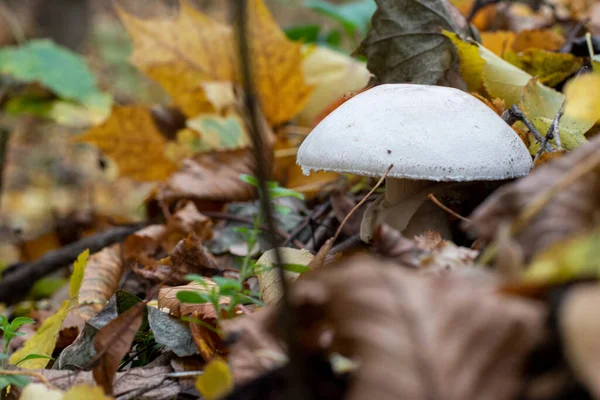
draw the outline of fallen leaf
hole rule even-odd
[[[181,291],[195,291],[203,293],[209,293],[211,288],[219,288],[210,278],[204,278],[207,287],[197,282],[192,282],[186,285],[170,287],[163,287],[159,290],[158,301],[158,308],[161,310],[168,310],[169,314],[176,317],[187,316],[194,314],[200,319],[205,320],[216,320],[216,312],[212,304],[205,303],[201,304],[196,304],[184,303],[177,299],[177,293]],[[221,304],[228,304],[230,300],[228,297],[221,296],[219,300]]]
[[[212,227],[213,227],[212,221],[207,217],[200,213],[193,202],[189,201],[181,203],[174,213],[167,218],[166,223],[166,227],[165,238],[163,239],[163,245],[168,251],[172,251],[177,243],[184,238],[190,233],[194,233],[197,238],[203,242],[212,239],[213,235]]]
[[[291,288],[291,300],[299,315],[298,334],[302,339],[302,351],[306,354],[334,351],[359,362],[346,398],[409,399],[437,398],[442,399],[513,399],[526,382],[521,371],[530,353],[544,338],[545,308],[536,301],[496,294],[494,285],[466,276],[421,277],[407,269],[366,256],[359,256],[333,266],[308,273]],[[277,309],[262,326],[276,327]],[[238,357],[236,346],[230,357]]]
[[[352,199],[349,195],[341,191],[332,191],[330,198],[332,208],[339,223],[341,223],[355,206],[357,202]],[[355,211],[346,222],[341,230],[345,235],[350,236],[360,232],[360,226],[364,212],[368,205],[366,202],[365,204]]]
[[[94,347],[97,353],[98,364],[93,369],[93,376],[96,383],[104,389],[105,393],[113,395],[113,390],[114,380],[120,363],[124,356],[129,353],[133,340],[141,325],[143,320],[143,312],[147,304],[140,302],[123,313],[99,330],[94,339]]]
[[[189,117],[211,110],[200,107],[198,99],[204,97],[203,81],[240,81],[237,71],[237,50],[232,28],[205,15],[184,1],[176,18],[170,20],[162,19],[142,20],[119,9],[119,15],[132,36],[134,43],[133,63],[163,87]],[[275,125],[288,121],[302,109],[311,92],[311,87],[305,83],[302,68],[301,44],[290,41],[276,24],[262,0],[250,0],[248,4],[248,17],[250,57],[254,64],[252,68],[261,108],[270,124]]]
[[[86,321],[95,316],[105,305],[116,290],[123,272],[123,266],[118,245],[114,245],[103,249],[90,257],[87,267],[84,272],[81,287],[79,291],[79,305],[72,311],[81,317]]]
[[[199,138],[189,144],[194,153],[199,152],[206,152],[241,149],[250,147],[251,143],[250,137],[246,129],[246,125],[243,119],[237,113],[232,111],[222,116],[215,114],[199,114],[186,122],[186,126],[190,129],[199,133]]]
[[[441,29],[470,36],[469,27],[461,28],[458,22],[454,20],[449,10],[450,4],[441,1],[423,0],[412,1],[404,0],[377,0],[377,9],[372,18],[372,26],[358,51],[367,57],[367,67],[378,79],[380,83],[406,83],[457,86],[458,70],[456,50],[449,40],[442,34]]]
[[[594,72],[576,78],[568,82],[564,90],[566,97],[565,113],[577,118],[594,123],[600,120],[600,97],[596,95],[600,89],[600,73]]]
[[[544,50],[536,49],[529,49],[519,53],[510,51],[504,54],[504,59],[524,71],[534,76],[543,84],[552,87],[556,86],[577,72],[581,68],[583,64],[582,60],[568,53],[556,53]]]
[[[600,394],[600,347],[597,339],[600,334],[600,327],[598,318],[596,318],[598,307],[600,303],[600,293],[596,285],[580,285],[569,291],[562,305],[559,310],[558,323],[564,349],[568,362],[578,379],[583,382],[594,398],[598,398]]]
[[[71,387],[64,395],[62,399],[65,400],[78,400],[82,399],[91,400],[109,400],[114,398],[109,396],[105,396],[104,392],[101,387],[89,385],[90,384],[79,384]]]
[[[166,349],[174,352],[179,357],[186,357],[199,353],[195,345],[187,323],[169,315],[169,314],[154,307],[148,307],[148,317],[149,327],[157,344],[164,345]]]
[[[511,49],[517,53],[531,49],[535,49],[551,51],[557,51],[565,44],[565,38],[554,30],[548,29],[540,29],[538,30],[527,30],[519,32],[516,36],[512,44]]]
[[[565,100],[565,96],[551,88],[537,84],[536,80],[532,79],[524,88],[520,108],[542,135],[545,135]],[[571,110],[567,113],[566,109],[559,123],[559,133],[561,140],[562,146],[569,150],[575,149],[586,142],[585,134],[594,124],[588,121],[573,116]],[[535,155],[539,148],[540,144],[532,141],[530,148],[530,152]]]
[[[277,303],[282,298],[282,290],[281,286],[280,273],[274,265],[277,263],[275,250],[272,249],[265,252],[255,263],[261,267],[256,270],[256,275],[258,279],[260,291],[262,294],[262,299],[265,304]],[[300,250],[291,248],[281,247],[278,250],[284,264],[290,264],[308,266],[313,259],[312,253],[304,249]],[[290,283],[294,282],[301,274],[290,271],[285,271],[284,273],[287,281]]]
[[[158,264],[165,264],[169,267],[167,284],[180,284],[186,282],[185,275],[190,274],[196,274],[204,276],[211,276],[219,273],[221,270],[213,255],[207,252],[204,247],[201,240],[192,232],[177,244],[168,258],[160,260]],[[152,276],[153,279],[165,280],[167,277],[159,273],[155,276]],[[147,273],[149,269],[145,269],[144,277],[151,278]]]
[[[227,363],[221,359],[216,359],[207,364],[202,375],[199,376],[196,381],[196,387],[205,400],[216,400],[221,398],[233,390],[233,379]]]
[[[496,7],[483,7],[475,16],[471,22],[477,29],[481,31],[485,31],[490,24],[493,23],[496,18]],[[475,0],[449,0],[460,12],[465,18],[468,17],[472,9]]]
[[[367,85],[370,75],[365,63],[350,57],[327,47],[326,46],[304,46],[303,71],[306,83],[315,87],[304,107],[297,116],[300,124],[307,126],[313,126],[316,118],[331,104],[346,93],[360,90]]]
[[[537,168],[529,175],[515,182],[505,185],[496,191],[477,208],[470,217],[471,222],[463,225],[468,229],[474,231],[481,240],[488,242],[493,240],[501,225],[514,223],[518,219],[522,222],[524,209],[528,207],[526,224],[519,222],[519,229],[513,236],[521,246],[526,262],[530,261],[534,255],[547,249],[553,244],[592,230],[596,226],[594,217],[600,203],[600,176],[598,172],[600,137],[595,137],[587,143],[565,155]],[[540,202],[542,198],[552,200]]]
[[[216,330],[217,322],[216,320],[207,320],[200,317],[201,316],[193,312],[192,319],[198,319],[203,320],[204,324],[194,323],[191,319],[189,325],[189,329],[194,343],[204,361],[209,362],[217,357],[227,355],[227,346]],[[206,326],[215,327],[211,330]]]
[[[175,165],[165,156],[164,151],[166,141],[154,123],[149,110],[141,106],[114,106],[109,118],[101,124],[92,128],[82,135],[76,138],[77,141],[96,145],[107,156],[113,159],[118,166],[120,175],[130,177],[142,181],[148,181],[161,180],[169,176],[175,169]]]
[[[29,383],[23,390],[18,400],[37,400],[41,398],[48,400],[64,400],[64,392],[54,389],[50,388],[46,385],[42,383]]]
[[[57,339],[64,321],[69,311],[75,307],[78,303],[78,292],[84,275],[84,271],[89,251],[85,250],[77,259],[74,273],[71,275],[69,287],[71,296],[69,300],[63,301],[60,307],[55,314],[46,319],[33,336],[23,344],[21,348],[10,356],[9,361],[11,364],[15,364],[26,357],[31,354],[36,354],[48,357],[48,358],[41,358],[29,359],[19,364],[20,368],[30,369],[45,368],[49,361],[49,356],[51,357],[55,348]]]
[[[516,33],[509,31],[496,31],[492,32],[481,32],[481,42],[483,46],[491,51],[499,57],[503,57],[506,51],[511,50],[514,42],[516,38]]]

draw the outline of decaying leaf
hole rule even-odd
[[[537,49],[551,51],[557,51],[565,44],[565,38],[555,30],[549,29],[539,29],[537,30],[527,30],[519,32],[516,36],[511,48],[514,51],[518,53],[530,49]]]
[[[216,333],[215,329],[210,329],[206,326],[211,326],[216,327],[217,321],[213,319],[208,319],[204,318],[198,313],[194,313],[190,316],[195,320],[200,320],[204,322],[204,324],[196,323],[192,321],[189,322],[189,329],[193,342],[192,342],[198,350],[202,358],[205,362],[209,362],[217,357],[227,355],[227,347],[220,336]]]
[[[428,0],[377,0],[377,9],[372,18],[372,27],[358,50],[368,58],[367,66],[381,83],[399,83],[408,82],[418,84],[438,84],[448,86],[459,86],[458,73],[458,59],[453,44],[442,34],[442,30],[458,33],[465,36],[470,36],[469,27],[463,27],[454,19],[449,8],[454,7],[447,2]]]
[[[504,55],[504,59],[535,77],[543,84],[553,87],[564,81],[579,70],[583,64],[582,60],[568,53],[558,53],[537,49],[529,49],[520,53],[512,52],[508,52]]]
[[[218,286],[209,278],[205,278],[204,281],[208,287],[196,282],[192,282],[186,285],[170,287],[163,287],[159,290],[158,301],[158,308],[161,310],[168,310],[169,314],[176,317],[187,316],[194,314],[200,319],[212,320],[216,320],[216,312],[211,304],[206,303],[202,304],[197,304],[183,303],[176,298],[178,291],[196,291],[204,293],[209,293],[210,288],[217,288]],[[220,304],[229,304],[229,298],[227,297],[220,297]]]
[[[141,325],[143,320],[143,312],[147,304],[140,302],[123,313],[99,330],[94,339],[94,347],[97,353],[98,364],[94,367],[93,371],[94,381],[104,389],[105,393],[113,394],[114,379],[121,361],[124,356],[129,353],[133,340]]]
[[[261,267],[255,272],[259,282],[259,287],[262,294],[262,299],[265,304],[277,303],[281,299],[282,295],[281,283],[279,271],[273,266],[277,263],[275,251],[276,250],[272,249],[265,252],[255,263]],[[284,264],[290,264],[308,266],[313,259],[312,253],[304,249],[300,250],[291,248],[279,247],[279,253]],[[295,272],[285,271],[284,273],[288,282],[294,282],[300,274]]]
[[[117,245],[113,246],[107,247],[91,256],[85,270],[79,294],[79,304],[73,311],[86,321],[95,316],[104,306],[117,289],[119,281],[123,272],[123,264],[120,256],[120,252]]]
[[[565,88],[565,93],[567,100],[565,108],[565,113],[584,120],[594,123],[600,120],[600,97],[596,95],[600,89],[600,73],[596,72],[578,77],[567,84]]]
[[[126,176],[142,181],[162,180],[170,175],[175,169],[175,164],[168,159],[164,153],[166,141],[154,123],[149,110],[141,106],[114,106],[109,118],[101,124],[90,129],[82,136],[78,137],[77,141],[90,143],[99,147],[105,155],[111,158],[117,163],[121,175]]]
[[[204,276],[211,276],[217,274],[220,270],[219,266],[213,255],[207,252],[204,247],[201,240],[191,231],[188,236],[180,241],[175,247],[170,256],[165,259],[160,260],[159,264],[166,264],[168,267],[169,275],[168,284],[185,283],[185,275],[190,274],[198,274]],[[157,274],[154,278],[167,279],[167,275]]]
[[[535,301],[497,294],[495,286],[467,276],[422,277],[409,270],[365,256],[360,256],[333,266],[308,273],[294,284],[290,299],[301,317],[298,328],[305,354],[329,349],[358,362],[359,366],[354,374],[347,399],[375,398],[380,399],[484,399],[507,400],[515,397],[525,382],[520,371],[533,348],[544,338],[545,307]],[[231,359],[238,359],[240,350],[237,346],[232,349]],[[271,310],[270,318],[276,318],[276,311]],[[274,327],[272,319],[263,324]]]
[[[479,238],[485,241],[493,240],[500,226],[521,221],[514,236],[521,247],[527,263],[537,253],[545,250],[555,243],[592,230],[596,223],[596,215],[600,201],[600,174],[597,169],[600,162],[600,137],[595,137],[586,144],[559,158],[553,160],[537,168],[528,176],[500,188],[472,213],[471,223],[465,225],[476,232]],[[522,215],[527,206],[527,215]]]

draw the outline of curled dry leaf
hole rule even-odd
[[[85,269],[81,287],[79,294],[79,305],[72,311],[86,321],[95,316],[105,305],[116,290],[124,269],[118,245],[109,246],[91,256]]]
[[[216,357],[227,355],[227,347],[219,335],[205,326],[190,321],[189,326],[193,341],[205,362],[209,362]],[[195,313],[191,316],[196,319],[204,319]],[[216,324],[216,320],[210,322],[211,326]]]
[[[211,276],[221,271],[213,255],[207,252],[198,236],[192,232],[179,242],[169,257],[160,261],[161,264],[167,264],[170,275],[168,282],[174,282],[181,283],[185,282],[185,275],[190,274],[198,274],[204,276]],[[162,280],[167,278],[167,276],[158,276]]]
[[[133,341],[136,334],[141,326],[146,305],[145,303],[140,302],[123,313],[99,330],[94,339],[94,347],[97,353],[98,364],[93,368],[93,375],[95,382],[103,388],[106,393],[113,395],[113,383],[120,363],[124,356],[129,353]]]
[[[345,356],[360,361],[347,399],[375,398],[380,399],[483,399],[506,400],[514,398],[522,384],[520,369],[529,353],[543,336],[544,308],[536,302],[496,294],[494,286],[464,276],[420,277],[409,270],[398,268],[396,264],[377,261],[363,256],[334,266],[309,273],[294,285],[290,298],[302,317],[299,322],[300,335],[308,351],[321,348],[328,331],[332,334],[329,348]]]
[[[346,193],[341,191],[333,191],[330,197],[332,208],[339,223],[341,223],[355,206],[357,202]],[[368,205],[366,202],[357,210],[353,213],[343,226],[342,231],[345,235],[350,236],[360,232],[360,227],[363,215]]]
[[[167,237],[166,250],[171,251],[177,243],[191,232],[193,232],[199,240],[203,242],[212,239],[213,235],[212,226],[212,221],[207,217],[200,213],[192,201],[187,201],[173,214],[167,218],[166,225],[166,233]]]
[[[521,247],[526,263],[535,255],[557,242],[578,234],[588,232],[594,228],[600,200],[600,137],[595,137],[590,142],[563,156],[553,160],[537,168],[528,176],[499,189],[474,211],[466,228],[474,231],[481,240],[492,241],[503,224],[519,225],[514,237]],[[527,207],[527,215],[523,214]]]

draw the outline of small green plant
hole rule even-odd
[[[25,317],[18,317],[14,319],[9,323],[8,318],[0,314],[0,328],[3,332],[3,350],[1,358],[1,363],[2,369],[5,369],[8,357],[8,349],[10,341],[15,337],[24,335],[24,332],[18,332],[18,330],[22,325],[27,324],[31,324],[35,322],[33,319]]]
[[[202,276],[193,274],[187,275],[186,279],[200,283],[204,287],[205,291],[182,291],[176,294],[179,300],[186,303],[201,304],[207,303],[212,304],[216,312],[218,325],[224,315],[229,318],[234,317],[234,311],[239,304],[253,304],[264,305],[259,299],[261,294],[252,292],[244,287],[244,282],[249,278],[255,275],[257,265],[252,255],[254,249],[257,244],[265,218],[261,209],[254,217],[251,229],[243,226],[235,230],[242,235],[247,245],[246,255],[240,261],[240,271],[238,279],[216,276],[211,279],[216,285],[210,285]],[[304,200],[303,195],[295,191],[279,186],[277,182],[269,181],[267,187],[270,201],[284,197],[292,197]],[[241,180],[254,186],[259,190],[259,196],[262,196],[258,179],[246,174],[240,176]],[[290,212],[290,208],[271,203],[276,213],[285,214]],[[221,301],[223,297],[229,298],[229,302],[223,305]],[[218,332],[214,327],[206,326],[212,330]],[[191,322],[202,323],[202,321],[195,320]],[[296,266],[290,266],[292,270]]]

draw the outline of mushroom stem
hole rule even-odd
[[[365,212],[361,226],[361,239],[366,242],[370,241],[377,226],[385,223],[402,232],[405,236],[410,237],[421,234],[427,230],[434,230],[439,232],[444,239],[451,239],[450,225],[446,213],[427,199],[428,194],[438,192],[446,186],[444,183],[422,180],[387,178],[385,195],[375,200]]]

